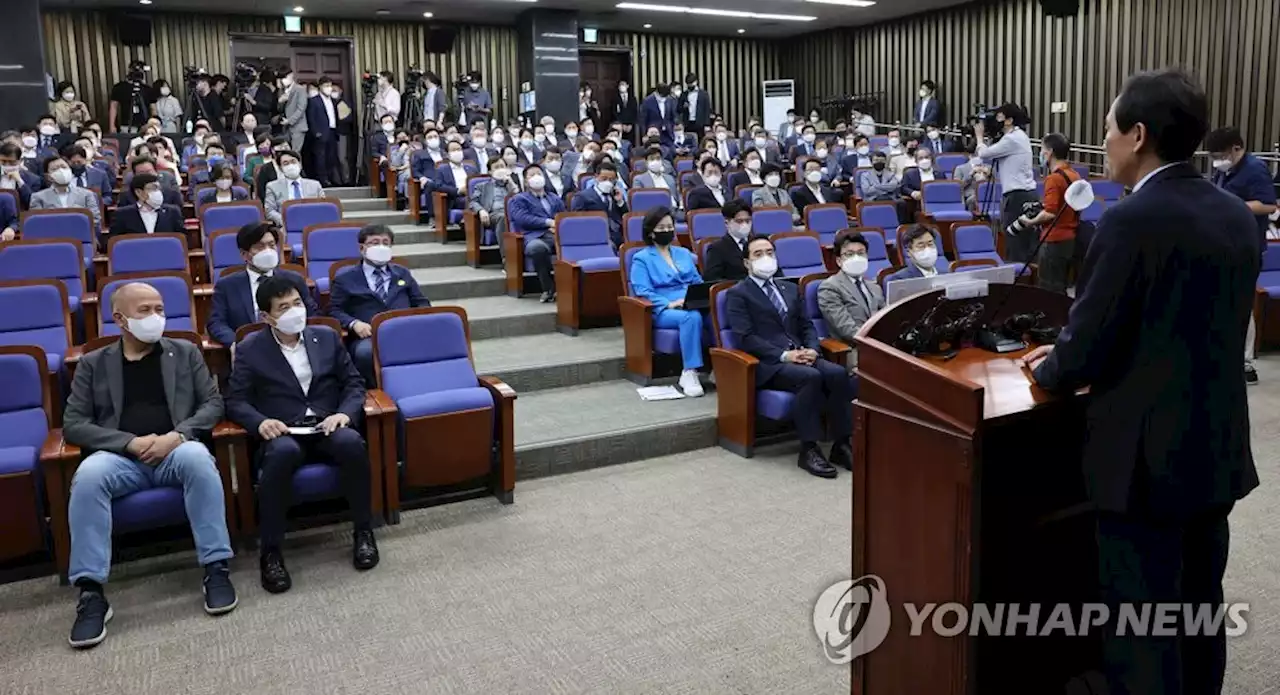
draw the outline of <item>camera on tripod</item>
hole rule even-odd
[[[967,137],[974,137],[974,124],[982,123],[987,135],[991,137],[993,142],[998,141],[1003,135],[1003,127],[995,120],[996,110],[981,102],[973,104],[972,112],[966,119],[965,124],[957,124],[957,128]]]
[[[252,85],[259,75],[259,69],[256,65],[246,62],[237,62],[234,68],[234,82],[237,88],[246,88]]]
[[[409,93],[417,93],[419,89],[424,73],[417,65],[410,65],[405,74],[404,83],[404,92]]]
[[[139,85],[143,83],[146,79],[146,73],[150,71],[150,67],[142,60],[134,60],[129,64],[126,76],[127,81]]]
[[[202,77],[209,77],[209,73],[204,68],[193,66],[183,66],[183,78],[188,90],[193,89],[197,81]]]
[[[364,96],[366,100],[373,98],[377,90],[377,84],[378,72],[373,70],[365,70],[361,76],[361,85]]]

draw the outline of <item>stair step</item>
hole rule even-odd
[[[434,228],[430,226],[408,223],[390,225],[394,234],[395,246],[432,243],[440,247],[447,246],[438,243]],[[452,248],[463,249],[462,244],[452,244]]]
[[[356,187],[333,187],[325,189],[326,196],[340,199],[344,201],[373,198],[371,190],[368,186],[358,186]]]
[[[436,267],[413,270],[412,275],[418,282],[424,294],[432,301],[479,297],[492,297],[504,294],[506,280],[503,271],[492,269],[477,269],[462,265],[454,267]]]
[[[384,208],[376,211],[366,211],[344,212],[344,218],[352,220],[356,220],[366,224],[381,224],[391,226],[404,225],[410,222],[409,216],[406,212],[390,210]]]
[[[625,359],[625,344],[621,327],[581,331],[575,338],[559,333],[472,341],[472,352],[478,374],[498,376],[520,394],[623,379]]]
[[[716,395],[711,391],[705,397],[653,402],[641,401],[632,382],[625,381],[610,382],[520,394],[515,405],[515,440],[517,479],[529,479],[630,462],[714,446],[716,442]]]
[[[505,296],[477,297],[438,301],[432,300],[433,305],[461,306],[467,311],[470,327],[470,333],[472,341],[550,333],[555,332],[556,316],[556,307],[554,303],[543,304],[533,297],[517,299]]]
[[[350,199],[343,199],[343,204],[344,214],[349,214],[355,212],[366,212],[391,211],[385,199],[381,198],[352,198]]]
[[[456,244],[445,245],[432,242],[411,243],[402,241],[407,235],[393,229],[395,236],[395,250],[396,262],[411,270],[418,269],[453,267],[466,267],[466,250],[462,245]]]

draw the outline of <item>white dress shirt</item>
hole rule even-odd
[[[821,185],[805,184],[815,196],[816,200],[820,203],[824,204],[827,202],[823,194]]]
[[[158,216],[158,212],[149,208],[144,206],[139,206],[139,213],[144,225],[147,234],[154,234]]]
[[[273,335],[301,388],[304,395],[308,394],[313,375],[305,345],[305,334],[300,334],[294,346],[289,346],[280,341],[274,330],[271,331]],[[315,416],[315,411],[308,406],[306,416]]]
[[[666,116],[666,99],[661,97],[657,99],[661,117],[665,120]]]
[[[468,175],[464,166],[460,164],[451,164],[449,165],[453,172],[455,186],[462,195],[465,195]]]
[[[548,173],[546,177],[548,182],[557,195],[563,198],[565,186],[563,178],[559,173],[554,174]]]
[[[690,121],[695,120],[699,95],[699,90],[694,90],[688,91],[688,117]]]
[[[936,177],[933,170],[928,171],[920,170],[919,171],[922,183],[925,182],[930,182],[935,181]]]
[[[336,128],[337,124],[336,113],[332,98],[321,95],[328,119],[330,128]]]
[[[1147,182],[1150,179],[1158,173],[1166,169],[1170,168],[1180,163],[1177,162],[1165,164],[1153,170],[1143,177],[1132,189],[1132,193],[1138,192]]]
[[[763,185],[763,180],[757,172],[747,169],[746,172],[748,176],[750,183],[754,185]]]
[[[1033,191],[1037,188],[1034,176],[1034,168],[1032,150],[1028,135],[1019,127],[1015,127],[997,142],[991,145],[979,144],[976,149],[976,155],[989,164],[998,160],[998,178],[1003,195],[1015,190],[1026,191]]]
[[[925,117],[926,111],[929,105],[932,100],[929,96],[921,100],[920,109],[917,115],[917,122],[923,122]]]
[[[713,195],[721,206],[725,205],[725,199],[722,187],[718,186],[717,187],[713,187],[707,186]]]
[[[434,86],[428,88],[424,98],[423,121],[436,121],[438,115],[435,111],[436,100],[435,97],[439,88]]]
[[[69,201],[70,187],[64,192],[58,192],[55,187],[55,194],[57,198],[59,208],[69,208]]]
[[[717,157],[723,164],[727,164],[730,160],[730,157],[727,145],[727,141],[718,142]]]
[[[251,305],[257,307],[256,293],[259,286],[264,279],[272,276],[271,272],[265,273],[261,273],[251,267],[245,266],[250,280],[250,291]]]

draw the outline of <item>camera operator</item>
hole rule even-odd
[[[225,131],[225,114],[219,96],[211,90],[211,77],[207,74],[201,73],[195,76],[194,90],[192,94],[192,102],[194,106],[192,115],[193,119],[203,118],[209,122],[211,128],[216,132]]]
[[[256,74],[252,86],[244,92],[242,97],[249,107],[249,111],[254,115],[257,124],[265,126],[272,124],[279,112],[278,107],[277,80],[275,74],[269,69],[265,68]]]
[[[974,135],[977,142],[976,155],[985,162],[994,165],[997,171],[997,179],[1003,193],[1001,211],[1002,225],[1009,225],[1019,218],[1026,203],[1038,203],[1034,174],[1032,149],[1029,138],[1023,128],[1028,119],[1020,107],[1010,102],[994,110],[995,121],[1002,126],[1003,134],[994,144],[987,145],[985,141],[985,123],[980,118],[974,125]],[[1036,245],[1036,232],[1034,228],[1029,228],[1008,239],[1008,261],[1023,263],[1031,262],[1030,255]],[[986,201],[978,201],[981,206]]]
[[[468,125],[475,122],[486,122],[493,109],[492,99],[488,91],[481,86],[482,75],[478,70],[464,76],[466,82],[465,89],[459,88],[459,101],[463,109],[462,118]]]
[[[153,91],[146,85],[145,80],[150,68],[142,60],[134,60],[129,63],[126,79],[113,85],[110,92],[110,101],[108,113],[107,131],[111,133],[119,132],[136,133],[154,112],[155,96]]]
[[[1040,228],[1039,233],[1045,236],[1038,258],[1038,270],[1039,286],[1050,291],[1065,293],[1068,285],[1068,275],[1074,252],[1076,234],[1080,221],[1079,213],[1065,204],[1065,198],[1068,186],[1080,178],[1068,161],[1070,144],[1068,139],[1060,133],[1051,133],[1043,137],[1040,160],[1045,172],[1043,209],[1034,216],[1022,215],[1018,220],[1019,227]],[[1047,228],[1056,216],[1058,220],[1051,230]]]
[[[390,115],[398,120],[401,109],[401,99],[399,91],[394,87],[394,75],[389,71],[384,71],[378,74],[377,83],[377,92],[374,98],[375,110],[375,118],[379,121],[385,115]]]

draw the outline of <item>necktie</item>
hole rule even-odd
[[[382,301],[386,303],[388,296],[388,284],[387,269],[384,267],[379,267],[374,270],[376,285],[375,292]]]
[[[775,284],[771,280],[765,283],[767,289],[767,293],[772,303],[779,314],[780,317],[785,318],[787,314],[785,304]]]
[[[83,174],[77,177],[77,186],[81,188],[85,188],[86,186],[85,178]]]
[[[870,307],[871,303],[863,282],[861,278],[857,278],[854,283],[864,302]]]
[[[299,182],[295,181],[292,185],[293,195],[293,199],[297,200],[302,198]]]
[[[548,215],[550,216],[552,212],[552,207],[547,197],[546,196],[542,196],[539,198],[542,206]]]

